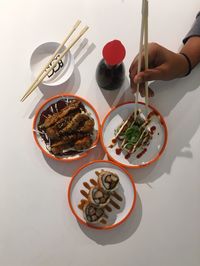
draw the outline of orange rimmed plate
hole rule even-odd
[[[72,178],[68,188],[68,200],[70,208],[72,212],[78,221],[79,222],[86,225],[86,226],[91,227],[97,229],[111,229],[121,224],[126,221],[133,210],[135,206],[136,200],[136,190],[134,182],[131,175],[127,171],[117,164],[113,162],[104,160],[97,160],[89,163],[83,166],[79,169],[75,173]],[[84,186],[83,187],[83,182],[90,183],[90,179],[92,178],[97,180],[97,175],[96,177],[95,171],[101,171],[101,169],[107,170],[117,174],[119,176],[120,184],[116,191],[122,198],[123,200],[120,202],[113,198],[117,202],[120,207],[119,210],[116,209],[109,204],[113,211],[109,212],[105,211],[108,216],[107,222],[105,225],[100,223],[95,224],[91,224],[86,222],[83,217],[83,212],[78,207],[79,202],[80,204],[81,199],[84,199],[83,195],[80,192],[81,189],[86,190]]]
[[[45,155],[53,159],[61,161],[67,161],[65,162],[76,160],[86,156],[90,151],[91,150],[96,146],[99,139],[100,131],[100,123],[98,115],[94,107],[86,100],[81,97],[76,95],[66,94],[61,94],[56,96],[55,96],[46,100],[39,108],[36,112],[33,122],[33,134],[36,144]],[[95,124],[94,123],[93,141],[92,145],[89,149],[85,150],[73,155],[74,154],[70,155],[57,156],[53,155],[47,148],[47,147],[38,130],[38,124],[40,120],[40,117],[42,114],[48,107],[53,106],[60,100],[62,100],[67,101],[71,99],[76,99],[81,101],[88,112],[94,120]]]
[[[122,152],[118,154],[117,150],[122,141],[117,141],[116,145],[112,148],[109,147],[115,131],[118,127],[124,121],[133,113],[135,106],[135,102],[126,102],[115,107],[107,114],[103,121],[102,126],[101,142],[104,149],[110,159],[118,163],[124,167],[134,168],[138,168],[146,166],[158,160],[166,147],[168,135],[167,131],[167,127],[163,117],[155,108],[149,105],[147,114],[152,113],[156,114],[151,118],[151,121],[148,127],[153,129],[153,137],[149,145],[146,150],[140,149],[131,155],[130,158],[126,159],[125,156],[128,152]],[[141,109],[142,113],[146,114],[146,107],[144,103],[140,102],[138,104],[138,108]]]

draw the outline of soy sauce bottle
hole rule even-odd
[[[124,81],[125,75],[125,68],[123,62],[126,52],[125,48],[122,43],[118,40],[113,40],[105,45],[102,52],[103,56],[103,58],[99,63],[97,67],[96,73],[96,77],[97,83],[99,87],[108,90],[113,90],[117,89],[121,87]]]

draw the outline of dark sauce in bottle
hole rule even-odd
[[[111,66],[112,65],[107,65],[106,61],[103,59],[102,59],[99,64],[97,68],[96,75],[96,79],[99,87],[108,90],[113,90],[117,89],[121,87],[124,81],[125,75],[125,68],[123,63],[117,65]]]
[[[102,52],[103,56],[103,58],[99,63],[97,67],[96,73],[96,77],[97,83],[99,87],[108,90],[113,90],[117,89],[121,87],[124,81],[125,77],[125,68],[123,62],[122,62],[125,56],[126,51],[124,47],[121,42],[117,40],[113,40],[105,45]]]

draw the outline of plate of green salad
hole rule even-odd
[[[134,102],[126,102],[115,107],[107,114],[103,121],[101,139],[102,145],[109,158],[123,166],[133,168],[138,168],[146,166],[158,160],[164,151],[167,143],[167,136],[168,136],[166,123],[162,115],[152,106],[148,105],[148,108],[144,103],[140,102],[137,104],[137,111],[135,111],[136,105]]]

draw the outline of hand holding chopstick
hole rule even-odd
[[[87,26],[83,28],[79,34],[67,47],[60,55],[55,61],[55,56],[56,56],[64,45],[74,32],[77,28],[81,22],[81,21],[78,20],[73,27],[69,33],[54,53],[51,58],[45,66],[44,66],[39,74],[35,80],[24,95],[21,100],[23,102],[37,87],[44,79],[48,74],[57,64],[65,55],[71,48],[81,37],[88,29],[89,27]],[[50,66],[49,66],[50,64],[54,59],[54,63]],[[48,66],[48,70],[47,68]]]

